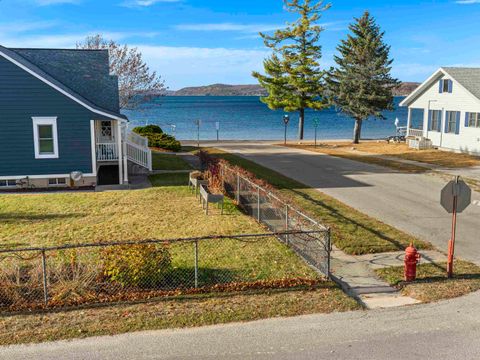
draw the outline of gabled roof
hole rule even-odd
[[[114,119],[124,121],[128,118],[120,113],[118,103],[118,82],[117,78],[109,74],[108,65],[108,51],[50,49],[10,49],[0,46],[0,55],[78,103],[93,112]]]
[[[437,71],[406,98],[400,103],[400,106],[407,106],[410,104],[442,77],[445,76],[449,76],[469,92],[480,101],[480,68],[445,67],[442,67]]]

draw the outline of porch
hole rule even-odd
[[[94,156],[97,173],[101,166],[117,165],[119,169],[119,184],[128,183],[128,162],[138,165],[145,168],[150,171],[152,170],[152,158],[151,151],[148,147],[148,139],[127,130],[127,124],[119,121],[111,120],[93,120],[92,127],[95,144]]]

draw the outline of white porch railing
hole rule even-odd
[[[118,148],[118,147],[117,143],[97,143],[96,146],[97,160],[100,161],[115,161],[119,159]]]
[[[423,130],[419,129],[414,129],[410,128],[409,130],[408,128],[408,136],[413,137],[423,137]]]
[[[147,147],[141,146],[128,140],[125,143],[126,147],[126,151],[127,159],[132,162],[146,168],[150,171],[152,171],[152,154],[151,150]]]

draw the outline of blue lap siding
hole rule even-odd
[[[90,124],[90,120],[102,120],[102,116],[95,114],[43,82],[19,67],[0,56],[0,176],[16,176],[62,174],[67,174],[73,171],[81,171],[85,173],[92,173],[92,158]],[[59,159],[35,159],[32,117],[57,117]]]

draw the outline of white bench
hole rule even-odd
[[[197,196],[199,192],[200,186],[203,185],[207,186],[208,185],[208,181],[199,179],[195,177],[192,177],[192,174],[194,173],[190,173],[189,178],[189,187],[191,190],[191,191],[195,193],[195,196]]]
[[[202,184],[201,186],[200,184],[200,197],[202,205],[202,207],[205,211],[208,216],[209,210],[209,203],[216,203],[219,207],[221,204],[221,213],[223,216],[224,202],[224,195],[218,194],[213,194],[209,191],[207,186]]]

